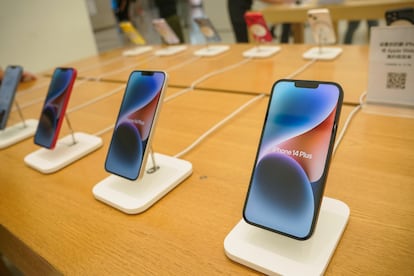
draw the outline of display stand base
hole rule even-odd
[[[185,51],[187,48],[187,46],[183,45],[172,45],[163,48],[159,50],[156,50],[154,54],[157,56],[169,56],[174,55],[181,52]]]
[[[145,172],[144,176],[140,179],[133,181],[115,175],[111,175],[94,186],[93,191],[95,198],[127,214],[136,214],[145,211],[189,176],[192,174],[192,165],[190,162],[161,154],[154,153],[155,160],[159,169],[151,173]],[[152,162],[147,162],[147,169],[152,168]]]
[[[59,140],[53,150],[42,148],[26,156],[24,160],[27,165],[45,174],[53,173],[83,157],[97,149],[102,145],[102,139],[99,137],[83,133],[78,132],[74,133],[76,142],[74,145],[71,134]]]
[[[302,241],[291,238],[247,224],[244,220],[240,221],[225,238],[224,245],[226,254],[230,259],[256,270],[269,275],[322,275],[324,272],[331,258],[346,226],[349,216],[350,211],[348,206],[344,203],[338,200],[325,197],[324,196],[317,225],[314,233],[310,239]]]
[[[243,56],[245,57],[258,58],[264,58],[269,57],[280,51],[280,47],[278,46],[267,46],[262,45],[264,46],[257,46],[253,48],[243,52]]]
[[[334,59],[339,55],[342,53],[342,48],[336,47],[313,47],[307,51],[303,54],[303,58],[308,59],[331,60]]]
[[[135,48],[123,51],[122,55],[125,56],[137,56],[143,54],[152,50],[154,48],[151,46],[140,46]]]
[[[30,119],[28,119],[24,121],[26,126],[25,127],[23,122],[18,123],[3,130],[0,130],[0,149],[2,149],[17,143],[32,136],[33,136],[36,131],[38,120]]]
[[[227,45],[210,45],[206,47],[198,50],[194,52],[194,55],[199,56],[215,56],[220,54],[229,50],[231,48]]]
[[[392,105],[382,104],[370,103],[366,103],[362,105],[362,111],[366,113],[380,115],[396,117],[413,118],[414,118],[414,107],[404,106]]]

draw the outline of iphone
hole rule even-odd
[[[35,133],[34,140],[35,144],[50,149],[54,149],[65,116],[66,110],[70,97],[73,85],[77,75],[76,69],[72,68],[56,68],[53,73],[45,101],[43,105],[37,129]]]
[[[254,166],[251,177],[243,212],[244,219],[247,223],[300,240],[308,239],[312,234],[317,221],[326,181],[342,103],[343,95],[342,89],[338,84],[329,82],[294,80],[279,80],[274,84],[270,98]]]
[[[150,149],[151,141],[157,119],[163,98],[167,77],[166,73],[162,71],[133,71],[129,77],[118,115],[110,144],[106,158],[105,165],[106,171],[130,180],[135,180],[143,175],[145,169],[147,157]]]

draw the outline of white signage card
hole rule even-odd
[[[394,26],[392,27],[375,27],[371,28],[369,63],[368,87],[367,94],[367,103],[391,104],[396,105],[414,106],[414,26]]]

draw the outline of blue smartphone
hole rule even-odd
[[[250,224],[297,239],[304,240],[309,238],[312,234],[317,221],[326,181],[343,98],[342,88],[336,83],[328,82],[293,80],[279,80],[273,85],[266,116],[245,202],[243,213],[244,220]]]
[[[66,110],[70,97],[72,89],[77,73],[76,69],[72,68],[56,68],[53,73],[52,77],[43,107],[41,113],[37,129],[35,133],[34,140],[35,144],[52,150],[55,147],[64,118]]]
[[[135,180],[143,175],[145,169],[147,156],[150,149],[151,140],[163,98],[167,77],[166,73],[161,71],[133,71],[129,77],[116,122],[105,163],[105,170],[111,173],[131,180]]]
[[[22,77],[23,72],[23,68],[21,66],[11,65],[6,68],[3,79],[1,83],[0,90],[0,131],[6,127],[9,115],[11,110],[12,104],[14,100],[18,85]]]

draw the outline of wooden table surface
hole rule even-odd
[[[104,170],[103,165],[112,131],[102,134],[104,145],[98,150],[54,174],[44,175],[26,166],[23,161],[24,156],[39,148],[29,139],[0,151],[0,162],[8,165],[0,167],[0,189],[2,193],[0,204],[0,251],[28,274],[64,273],[69,275],[96,274],[126,275],[147,274],[216,275],[221,274],[256,275],[255,271],[233,262],[225,256],[223,245],[224,238],[241,218],[242,209],[266,109],[268,97],[263,97],[248,107],[183,157],[194,165],[192,175],[147,211],[138,215],[126,215],[94,199],[92,187],[108,175]],[[351,212],[349,223],[326,271],[327,275],[347,274],[372,275],[409,275],[413,273],[414,217],[414,119],[390,117],[359,112],[352,121],[333,159],[325,194],[343,201],[349,205]],[[184,149],[203,133],[243,104],[254,98],[257,94],[196,89],[169,101],[163,105],[153,143],[155,151],[172,156]],[[77,80],[68,109],[74,130],[92,133],[98,132],[114,123],[123,92],[123,83],[87,81]],[[19,104],[24,105],[44,96],[46,91],[40,88],[29,93],[18,93]],[[39,116],[42,102],[26,105],[23,111],[28,118]],[[344,104],[338,134],[354,106]],[[180,88],[168,87],[167,96],[180,92]],[[13,110],[10,124],[19,120]],[[61,136],[67,135],[69,129],[64,125]],[[322,72],[325,64],[313,64]],[[91,105],[82,107],[85,102]]]
[[[309,45],[279,45],[282,49],[272,57],[249,59],[243,58],[242,53],[255,46],[251,44],[239,44],[231,45],[231,49],[227,52],[214,57],[197,57],[192,53],[201,46],[189,46],[186,51],[175,56],[163,57],[156,56],[151,52],[138,57],[123,57],[121,49],[115,51],[64,65],[77,68],[79,72],[79,78],[101,78],[102,81],[126,83],[130,72],[139,69],[164,70],[169,74],[168,86],[184,88],[194,85],[197,89],[214,90],[253,94],[270,94],[273,83],[279,79],[288,77],[295,73],[300,67],[304,71],[289,78],[311,79],[337,82],[342,86],[345,92],[344,103],[358,104],[360,95],[365,91],[368,78],[368,45],[353,46],[345,45],[340,45],[344,52],[335,60],[325,61],[320,60],[313,62],[302,58],[302,54],[313,46]]]

